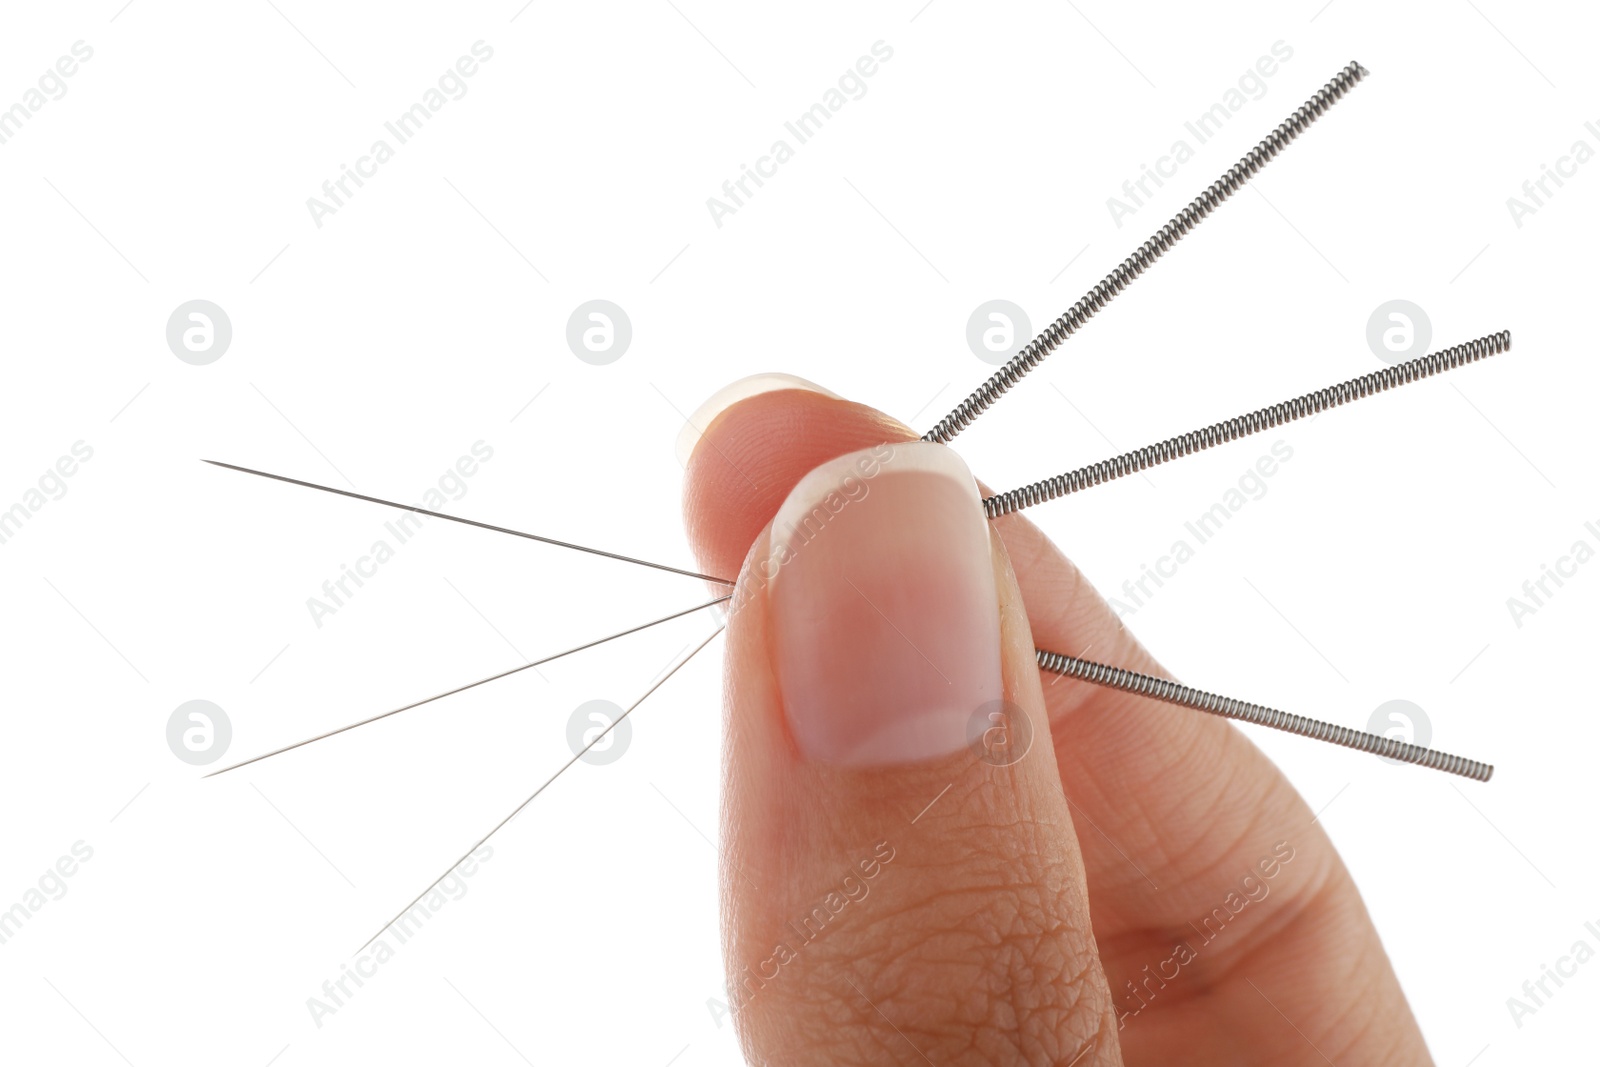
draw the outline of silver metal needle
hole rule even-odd
[[[1471,363],[1511,348],[1510,331],[1503,331],[1392,366],[1130,452],[982,500],[986,515],[991,519],[1097,485],[1185,456],[1326,410],[1330,408]]]
[[[203,776],[214,777],[268,758],[400,713],[467,690],[608,642],[713,606],[731,599],[733,594],[727,594],[702,604],[654,620],[469,683],[372,717],[344,726],[260,755]]]
[[[638,558],[448,514],[394,501],[215,460],[202,461],[223,468],[356,499],[379,504],[496,532],[500,532],[554,546],[586,553],[711,582],[731,586],[736,583],[728,580]]]
[[[420,901],[452,871],[530,804],[563,773],[609,734],[641,704],[726,628],[724,623],[675,664],[640,697],[569,759],[503,819],[471,846],[439,876],[361,946],[358,952],[366,948]]]
[[[1194,689],[1176,682],[1040,649],[1036,657],[1041,668],[1061,675],[1226,718],[1248,722],[1401,761],[1485,782],[1493,775],[1493,766],[1417,745]]]
[[[952,440],[1133,281],[1244,184],[1369,73],[1357,62],[1352,61],[1257,145],[1137,249],[1117,267],[923,436],[923,440],[947,445]]]

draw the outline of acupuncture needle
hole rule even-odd
[[[1409,763],[1485,782],[1493,775],[1493,766],[1414,744],[1284,712],[1271,708],[1199,690],[1172,681],[1039,649],[1036,659],[1043,670],[1229,719],[1248,722]]]
[[[732,598],[733,594],[729,593],[704,603],[609,635],[477,680],[394,709],[317,735],[254,757],[203,776],[214,777],[315,742],[383,719],[550,662],[649,628],[714,606]]]
[[[363,950],[408,912],[454,870],[495,834],[527,807],[560,776],[606,737],[640,705],[727,627],[723,623],[698,645],[679,660],[635,701],[561,766],[523,801],[472,846],[360,947],[357,952]]]
[[[617,553],[448,514],[394,501],[215,460],[202,460],[208,464],[265,478],[396,508],[407,511],[519,537],[554,546],[595,555],[724,585],[733,586],[734,582],[667,565]]]
[[[1130,256],[997,371],[972,394],[923,436],[923,440],[946,445],[1132,282],[1159,259],[1164,252],[1193,229],[1370,72],[1353,60],[1256,146],[1140,246]]]
[[[1510,331],[1502,331],[1389,367],[1187,433],[1023,487],[984,498],[985,513],[991,519],[1135,473],[1163,463],[1309,416],[1395,387],[1419,381],[1511,349]]]

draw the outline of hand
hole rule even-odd
[[[1163,672],[1071,563],[1024,518],[983,519],[977,488],[959,457],[878,412],[787,380],[716,413],[688,458],[685,521],[705,572],[739,578],[727,631],[722,899],[729,1000],[750,1063],[823,1064],[1422,1064],[1432,1061],[1351,878],[1312,813],[1281,773],[1231,723],[1038,671],[1034,644],[1158,675]]]

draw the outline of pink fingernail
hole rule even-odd
[[[915,441],[842,456],[811,471],[792,491],[773,520],[770,600],[779,686],[792,731],[804,755],[823,762],[853,765],[910,762],[953,753],[967,744],[969,725],[980,708],[1003,697],[999,621],[987,525],[975,481],[962,460],[945,446]]]

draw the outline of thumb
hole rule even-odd
[[[797,483],[746,557],[730,609],[727,658],[723,906],[730,1002],[747,1058],[754,1063],[1023,1063],[1120,1064],[1114,1010],[1091,931],[1083,866],[1055,763],[1026,613],[1003,546],[983,516],[976,483],[960,458],[945,446],[902,441],[840,456],[817,467]]]

